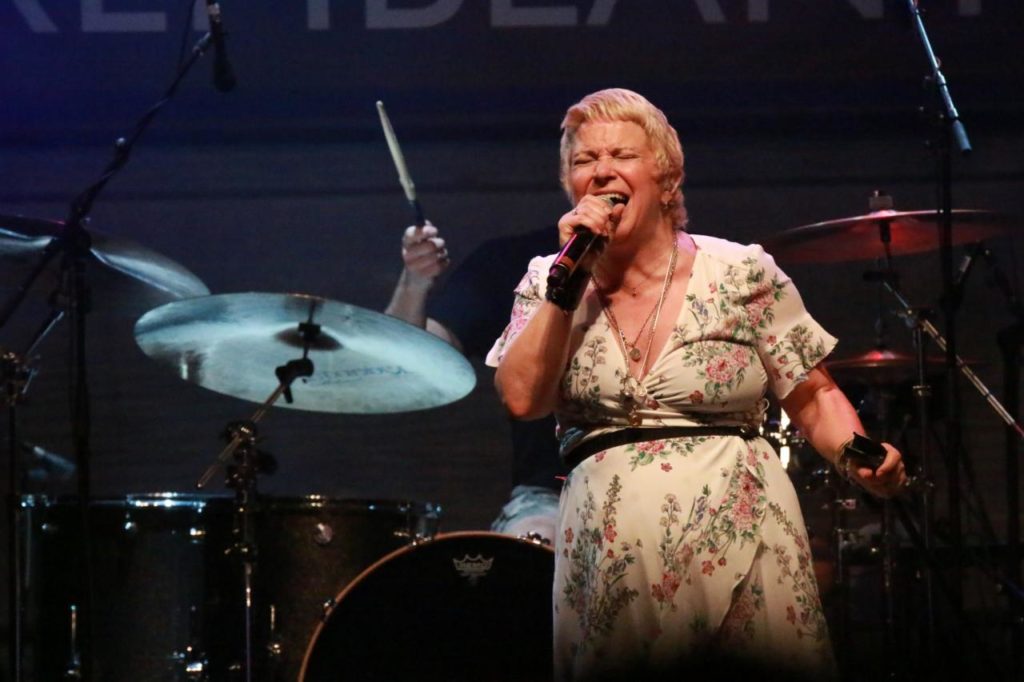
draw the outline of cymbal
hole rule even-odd
[[[880,232],[887,225],[891,236],[890,252],[893,256],[906,255],[939,249],[941,243],[940,214],[932,210],[904,211],[882,210],[865,215],[822,222],[790,229],[766,238],[762,244],[779,262],[794,263],[831,263],[882,258],[885,254]],[[977,242],[1010,232],[1018,222],[1015,217],[986,210],[954,209],[952,213],[953,226],[951,242],[955,245]]]
[[[883,348],[875,348],[867,352],[840,359],[824,361],[829,372],[839,377],[884,383],[904,379],[912,375],[918,366],[916,356]],[[940,367],[945,364],[945,357],[931,355],[925,358],[926,366],[933,368]]]
[[[209,290],[201,280],[183,266],[160,254],[130,240],[89,229],[92,260],[103,266],[101,270],[106,273],[117,273],[173,298],[183,298],[209,295]],[[13,263],[27,268],[33,264],[50,242],[64,230],[64,222],[17,216],[0,215],[0,261]],[[4,285],[11,286],[18,275],[5,268],[10,274],[5,278]]]
[[[308,357],[314,364],[313,376],[296,380],[292,387],[293,404],[280,399],[275,406],[308,411],[357,414],[380,414],[410,411],[440,406],[462,398],[472,390],[476,380],[474,370],[461,353],[432,334],[387,315],[347,304],[304,294],[240,293],[208,296],[168,303],[143,315],[135,326],[135,338],[142,351],[186,380],[217,392],[262,404],[278,386],[275,368],[303,356],[304,342],[298,326],[309,321],[321,328],[309,345]]]

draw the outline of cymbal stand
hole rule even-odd
[[[197,488],[203,488],[222,465],[227,469],[227,487],[235,489],[235,521],[234,532],[236,540],[231,550],[241,561],[243,581],[242,589],[244,621],[243,628],[243,679],[250,682],[254,679],[254,593],[255,571],[258,554],[255,532],[255,513],[257,509],[257,476],[262,473],[272,473],[277,468],[273,458],[257,449],[257,424],[281,395],[290,395],[290,385],[296,378],[313,375],[312,361],[304,359],[291,361],[276,370],[280,383],[249,420],[229,424],[224,433],[230,440],[217,459],[204,473],[197,483]],[[233,459],[235,464],[228,465]]]
[[[228,473],[226,485],[235,490],[235,543],[231,550],[241,559],[243,580],[243,672],[245,682],[254,680],[254,618],[255,610],[254,587],[258,550],[255,533],[255,515],[257,504],[257,478],[260,473],[271,473],[277,468],[273,458],[256,449],[257,433],[256,425],[282,395],[288,403],[292,402],[291,385],[298,378],[311,376],[315,368],[308,356],[308,350],[320,333],[321,327],[312,322],[317,306],[315,301],[310,303],[309,319],[297,326],[303,341],[303,356],[276,368],[275,372],[279,384],[248,420],[229,424],[224,434],[231,439],[215,461],[198,480],[196,487],[202,489],[220,467],[226,467]],[[228,465],[234,459],[236,464]]]
[[[21,649],[23,641],[22,622],[23,611],[21,581],[22,569],[24,565],[18,533],[20,491],[17,458],[17,405],[22,399],[31,377],[31,371],[17,354],[7,351],[0,353],[0,380],[3,386],[3,403],[8,407],[8,481],[7,520],[8,548],[9,626],[11,631],[9,654],[12,680],[22,680],[22,654]]]
[[[929,416],[928,399],[931,393],[926,377],[924,344],[926,335],[943,351],[948,354],[949,346],[945,338],[928,318],[909,303],[893,280],[884,281],[884,286],[898,302],[901,316],[912,326],[918,364],[917,371],[918,382],[914,389],[918,407],[921,444],[921,466],[918,478],[923,502],[922,545],[925,551],[928,566],[934,566],[932,528],[933,524],[932,487],[928,465],[929,439]],[[955,365],[1016,436],[1024,440],[1024,428],[1006,409],[961,357],[954,355]],[[962,616],[959,608],[962,597],[960,590],[961,572],[959,568],[961,550],[954,533],[952,550],[954,555],[954,579],[949,586],[956,619]],[[927,599],[927,639],[930,655],[935,644],[934,595],[931,571],[929,567],[925,572]],[[959,457],[951,452],[949,466],[950,472],[960,466]],[[948,504],[952,505],[960,498],[951,496]],[[946,419],[957,420],[956,414],[949,414]],[[951,441],[948,447],[957,448],[958,444]]]
[[[8,495],[7,504],[9,621],[11,632],[9,652],[11,679],[16,682],[23,679],[23,646],[24,640],[23,623],[24,611],[22,581],[25,566],[22,545],[19,539],[20,504],[22,496],[21,477],[18,465],[19,440],[17,434],[18,421],[17,414],[18,406],[27,396],[31,382],[37,371],[33,365],[38,347],[65,315],[64,310],[55,307],[36,332],[24,353],[0,350],[0,384],[4,388],[0,402],[6,406],[8,411]]]

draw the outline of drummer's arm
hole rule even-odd
[[[426,315],[427,298],[436,279],[450,264],[444,240],[438,236],[437,228],[428,222],[423,227],[409,226],[402,238],[402,254],[404,266],[385,313],[421,328],[440,338],[461,351],[462,347],[458,339],[447,327]]]

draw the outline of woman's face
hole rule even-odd
[[[582,124],[577,130],[569,158],[570,168],[569,177],[575,204],[585,195],[621,194],[629,200],[613,239],[623,241],[639,227],[654,227],[662,216],[661,205],[670,198],[670,193],[661,187],[661,173],[645,131],[637,124],[630,121],[592,121]]]

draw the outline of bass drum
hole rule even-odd
[[[456,532],[393,552],[366,570],[339,594],[335,604],[312,637],[298,682],[440,680],[541,682],[552,679],[552,615],[551,598],[554,568],[553,550],[535,542],[490,532]]]

